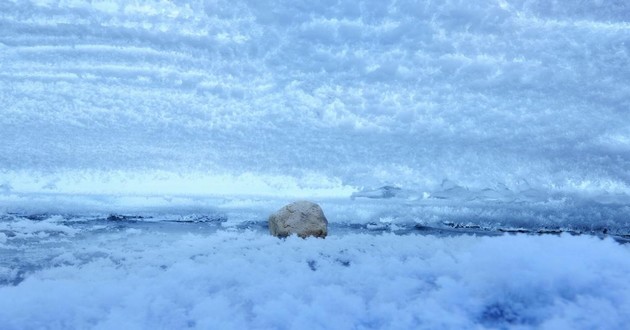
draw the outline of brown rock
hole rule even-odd
[[[320,206],[317,204],[307,201],[297,201],[285,206],[270,216],[268,221],[270,233],[275,236],[280,237],[284,237],[295,234],[303,238],[310,236],[320,237],[323,238],[327,236],[327,226],[328,222]]]

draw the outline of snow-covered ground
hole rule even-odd
[[[465,0],[307,0],[105,1],[53,0],[0,2],[0,329],[49,328],[477,328],[624,328],[630,314],[629,284],[630,183],[630,5],[627,1]],[[320,202],[331,224],[327,240],[274,239],[265,234],[267,214],[298,198]]]
[[[74,229],[59,223],[59,219],[15,220],[17,236],[6,238],[0,232],[0,323],[3,329],[121,329],[433,329],[512,328],[577,329],[623,329],[630,320],[630,246],[590,236],[507,236],[495,237],[376,234],[350,232],[340,235],[333,232],[325,239],[275,238],[260,230],[237,230],[204,223],[194,223],[163,226],[143,223],[93,226],[88,230]]]

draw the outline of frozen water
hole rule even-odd
[[[630,235],[630,5],[627,1],[461,0],[415,1],[278,0],[272,1],[0,1],[0,328],[181,327],[261,328],[332,327],[318,322],[335,310],[335,328],[473,328],[477,327],[620,328],[628,322],[628,249],[608,238],[560,236],[513,236],[505,233],[588,233],[625,242]],[[330,240],[274,240],[264,236],[266,215],[290,201],[305,198],[320,202],[332,226]],[[286,288],[265,281],[264,277],[287,277]],[[300,279],[309,289],[295,294]]]

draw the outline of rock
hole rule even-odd
[[[328,222],[320,206],[317,204],[307,201],[297,201],[285,206],[270,216],[268,221],[270,233],[275,236],[280,237],[284,237],[295,234],[303,238],[310,236],[325,238],[327,234],[327,226]]]

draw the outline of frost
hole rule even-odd
[[[628,249],[611,241],[627,242],[630,234],[630,85],[627,72],[630,65],[630,2],[622,1],[481,0],[477,1],[348,0],[332,1],[278,0],[271,4],[260,1],[43,1],[5,1],[0,4],[0,324],[4,328],[327,328],[490,328],[623,328],[628,322]],[[283,205],[298,199],[311,199],[322,205],[334,234],[324,241],[266,238],[266,216]],[[566,233],[591,237],[551,236]]]
[[[2,38],[0,97],[5,105],[0,122],[0,151],[0,193],[51,193],[249,195],[347,197],[361,187],[372,188],[390,186],[417,191],[434,190],[445,177],[468,191],[438,191],[433,198],[529,199],[514,184],[524,178],[539,195],[579,193],[590,196],[630,193],[627,179],[628,145],[628,84],[624,74],[630,57],[623,43],[629,31],[624,14],[629,8],[621,2],[577,4],[534,1],[483,1],[472,5],[442,0],[420,5],[412,1],[309,4],[303,1],[280,1],[271,8],[254,3],[218,1],[207,3],[97,1],[93,3],[24,1],[4,5],[0,17],[7,27]],[[508,198],[499,191],[483,192],[502,184],[515,193]]]
[[[513,327],[534,328],[554,324],[564,324],[579,328],[588,324],[606,328],[622,328],[628,321],[630,287],[626,279],[630,271],[630,250],[609,240],[587,237],[521,236],[476,238],[469,236],[448,237],[347,234],[329,236],[325,240],[291,237],[281,241],[264,233],[220,231],[211,235],[188,233],[164,235],[155,231],[127,231],[100,235],[95,246],[93,237],[73,241],[69,252],[41,262],[41,270],[27,271],[17,285],[0,286],[0,321],[6,329],[33,328],[57,324],[61,327],[109,327],[116,324],[176,328],[213,326],[247,328],[268,328],[310,326],[321,328],[364,328],[473,327],[480,325],[491,328]],[[1,266],[0,279],[11,282],[18,274],[9,267]],[[30,255],[57,253],[36,248]]]

